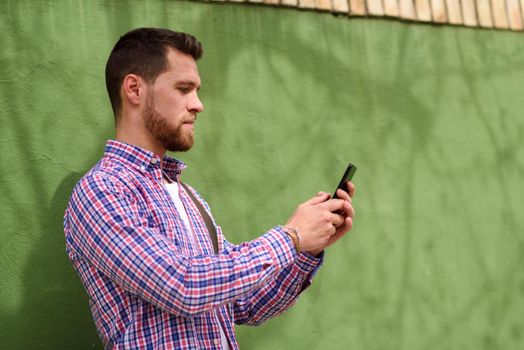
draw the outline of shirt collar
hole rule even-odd
[[[158,170],[157,173],[161,173],[162,169],[171,179],[177,179],[182,171],[187,167],[185,163],[175,158],[165,155],[160,163],[160,156],[150,151],[137,146],[114,140],[108,140],[106,143],[104,156],[114,158],[143,172]]]

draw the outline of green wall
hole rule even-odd
[[[296,205],[319,190],[332,191],[348,160],[358,165],[355,229],[329,252],[314,284],[291,311],[257,328],[237,327],[240,345],[247,349],[517,349],[524,343],[524,155],[523,143],[524,37],[519,33],[411,24],[385,20],[350,19],[312,12],[254,6],[173,1],[5,1],[0,2],[0,224],[0,342],[2,349],[88,349],[101,347],[89,312],[87,297],[66,258],[61,219],[73,183],[100,157],[106,139],[112,137],[113,122],[104,84],[104,63],[119,35],[136,26],[162,26],[193,33],[203,42],[206,52],[199,65],[203,83],[201,96],[206,108],[197,121],[197,143],[190,153],[178,155],[190,165],[184,177],[207,198],[230,241],[250,240],[275,224],[284,223]]]

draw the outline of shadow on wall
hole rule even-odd
[[[80,60],[73,62],[68,57],[81,54],[67,46],[76,44],[63,37],[68,33],[55,30],[70,23],[79,26],[78,16],[62,17],[66,11],[55,11],[58,4],[50,2],[7,1],[0,4],[0,27],[6,30],[7,45],[0,56],[2,69],[6,68],[6,75],[14,78],[0,81],[2,116],[2,130],[8,137],[2,139],[9,152],[2,152],[2,159],[15,161],[17,165],[9,174],[2,166],[3,192],[8,206],[6,211],[15,219],[2,237],[15,243],[20,242],[31,247],[21,269],[17,269],[22,284],[14,292],[19,293],[20,304],[14,314],[0,308],[0,348],[12,350],[39,349],[85,349],[102,348],[90,315],[87,297],[77,276],[67,259],[63,229],[63,214],[71,189],[84,173],[71,171],[78,168],[66,163],[55,150],[72,153],[69,137],[81,137],[79,130],[67,133],[69,122],[81,128],[88,124],[96,135],[108,134],[95,122],[86,118],[96,107],[87,99],[75,99],[90,77],[75,70]],[[11,258],[18,258],[19,247],[14,247],[15,254],[5,254]],[[82,33],[86,29],[71,26],[71,32]],[[83,159],[96,157],[83,155]],[[89,62],[90,58],[85,56],[84,61]]]
[[[39,239],[35,244],[26,266],[23,281],[24,294],[22,300],[22,305],[17,315],[6,318],[2,316],[6,323],[2,325],[3,331],[9,337],[2,347],[6,349],[92,349],[101,347],[92,319],[86,316],[90,314],[87,296],[65,253],[65,244],[62,218],[71,190],[83,174],[77,173],[71,173],[65,177],[57,188],[49,206],[42,211],[42,221],[39,226],[42,233]],[[35,344],[35,339],[40,339],[39,343]]]

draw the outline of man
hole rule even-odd
[[[202,46],[193,36],[164,29],[142,28],[131,31],[120,38],[110,55],[106,67],[106,84],[116,119],[116,138],[107,142],[104,156],[79,182],[73,191],[64,219],[67,252],[87,291],[94,320],[105,347],[115,349],[238,349],[232,323],[256,325],[286,310],[309,285],[323,258],[323,250],[334,243],[352,227],[353,208],[350,201],[355,188],[348,182],[348,192],[338,190],[339,199],[329,199],[329,194],[321,193],[299,206],[285,226],[277,226],[252,241],[234,245],[228,242],[212,218],[207,205],[195,190],[181,182],[180,175],[185,166],[182,162],[165,155],[166,151],[188,151],[194,143],[194,124],[203,106],[197,94],[201,83],[196,64],[202,53]],[[213,234],[217,239],[214,249]]]

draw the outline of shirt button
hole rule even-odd
[[[219,340],[218,339],[214,339],[214,344],[217,345],[219,344]]]
[[[158,158],[154,157],[153,159],[152,157],[151,164],[155,165],[157,164],[159,160]]]

